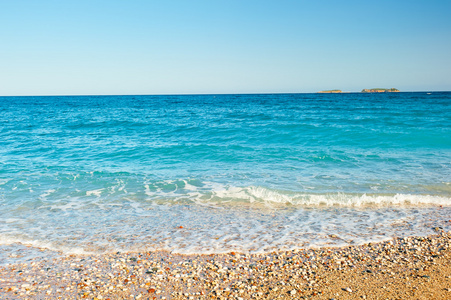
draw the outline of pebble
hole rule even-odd
[[[110,297],[144,299],[156,297],[160,299],[208,299],[212,297],[226,299],[274,298],[278,295],[293,296],[297,298],[314,296],[329,299],[337,290],[325,294],[328,285],[333,285],[334,278],[325,276],[331,272],[355,272],[369,278],[380,276],[394,278],[410,278],[409,282],[426,286],[436,277],[423,274],[434,268],[433,261],[450,251],[450,233],[442,233],[432,238],[410,238],[394,239],[388,242],[353,247],[309,249],[262,254],[247,254],[232,252],[224,254],[184,256],[163,252],[119,253],[102,255],[70,256],[48,261],[33,261],[29,264],[20,264],[0,267],[0,294],[7,294],[6,299],[40,299],[47,298],[54,299],[95,298],[101,300]],[[399,272],[399,264],[412,271]],[[356,294],[350,287],[336,288]],[[367,298],[364,294],[360,298]]]

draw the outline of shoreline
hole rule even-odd
[[[204,255],[184,255],[165,252],[138,252],[91,255],[72,255],[46,260],[37,259],[31,262],[0,266],[0,298],[5,299],[180,299],[366,299],[451,299],[451,233],[436,228],[437,234],[426,237],[397,238],[383,242],[337,248],[324,248],[274,252],[263,254],[242,254],[236,253]]]

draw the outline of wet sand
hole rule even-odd
[[[181,255],[164,252],[123,253],[83,256],[70,256],[49,260],[37,260],[24,264],[17,264],[0,267],[0,299],[451,299],[451,232],[444,232],[436,227],[437,234],[429,237],[398,238],[387,242],[340,248],[326,248],[284,252],[275,252],[262,255],[254,255],[234,253],[215,255]]]

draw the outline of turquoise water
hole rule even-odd
[[[164,250],[185,253],[205,253],[234,251],[257,252],[319,246],[336,246],[383,240],[395,236],[432,234],[435,226],[450,231],[451,206],[451,93],[432,93],[342,94],[189,95],[177,96],[78,96],[56,97],[0,97],[0,259],[7,259],[13,250],[45,249],[67,253],[92,253],[119,251]]]

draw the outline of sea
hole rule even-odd
[[[162,250],[182,254],[203,254],[235,252],[256,253],[326,247],[340,247],[387,240],[397,237],[430,235],[442,230],[451,231],[451,92],[396,93],[163,95],[99,96],[48,96],[0,97],[0,265],[71,254],[90,254]]]

